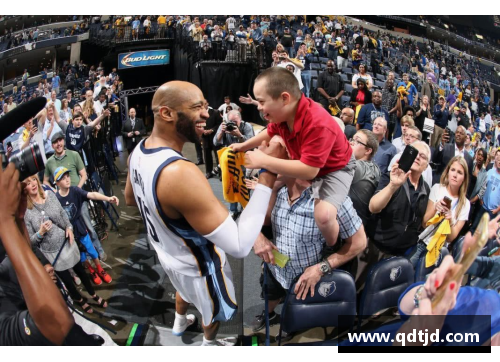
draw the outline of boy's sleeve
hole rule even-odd
[[[330,154],[336,138],[337,136],[334,132],[329,129],[325,129],[321,132],[310,131],[306,134],[300,151],[301,155],[300,161],[308,166],[321,168],[324,167]]]
[[[75,193],[78,198],[82,203],[88,200],[88,192],[80,188],[75,186],[71,186],[71,192]]]
[[[278,128],[277,124],[271,123],[269,123],[267,128],[267,132],[270,137],[272,137],[276,135],[279,135]]]

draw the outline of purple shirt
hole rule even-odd
[[[455,95],[451,93],[447,96],[446,100],[450,105],[454,103],[455,103],[456,99],[457,99]]]

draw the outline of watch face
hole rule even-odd
[[[322,263],[320,269],[323,273],[327,273],[329,269],[327,265],[323,263],[323,265]]]

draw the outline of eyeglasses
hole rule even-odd
[[[423,160],[426,161],[428,161],[428,156],[426,154],[422,153],[418,153],[418,157]]]
[[[413,140],[417,140],[418,138],[417,136],[410,134],[405,134],[405,137],[408,137]]]
[[[358,144],[370,149],[372,149],[371,147],[355,138],[351,138],[350,141],[350,143],[355,145]]]

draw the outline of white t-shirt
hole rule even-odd
[[[234,30],[236,22],[235,18],[231,17],[227,19],[226,22],[228,26],[228,30]]]
[[[396,148],[398,153],[403,152],[406,146],[406,144],[404,144],[402,136],[397,138],[393,139],[392,143]]]
[[[466,202],[459,215],[456,215],[456,211],[458,203],[458,198],[454,198],[450,195],[445,186],[438,183],[433,186],[432,187],[430,192],[429,201],[436,203],[442,199],[446,196],[452,200],[451,205],[452,215],[452,219],[449,226],[453,226],[459,221],[464,221],[468,220],[469,213],[470,209],[470,202],[466,198]],[[436,224],[428,226],[419,236],[419,239],[423,241],[426,245],[429,242],[437,229]]]
[[[294,64],[290,62],[285,62],[287,63],[282,63],[278,64],[278,67],[286,68],[287,65],[292,65],[294,68],[294,75],[296,78],[299,84],[299,88],[301,89],[304,87],[301,78],[301,70]]]

